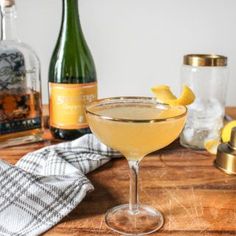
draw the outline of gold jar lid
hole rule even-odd
[[[0,0],[2,6],[5,7],[10,7],[14,5],[15,5],[15,0]]]
[[[209,54],[189,54],[184,56],[184,62],[183,60],[184,65],[187,65],[199,67],[209,66],[214,67],[220,67],[227,66],[227,57],[221,55]]]

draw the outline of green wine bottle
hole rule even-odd
[[[62,22],[59,36],[51,60],[49,70],[49,101],[50,129],[53,136],[60,139],[71,140],[90,132],[85,115],[85,108],[86,104],[96,99],[97,99],[97,88],[96,71],[93,59],[84,37],[79,19],[78,4],[78,0],[62,0],[63,4],[63,11]]]

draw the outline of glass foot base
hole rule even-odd
[[[164,222],[164,220],[163,216],[160,212],[155,209],[145,205],[138,205],[138,209],[136,213],[135,214],[130,211],[128,203],[124,205],[121,205],[108,210],[105,216],[105,221],[108,227],[118,233],[126,235],[144,235],[152,233],[156,231],[161,228]]]

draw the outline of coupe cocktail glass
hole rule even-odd
[[[170,106],[157,103],[154,98],[142,97],[117,97],[104,99],[93,102],[86,107],[87,120],[92,131],[99,140],[110,147],[121,152],[127,158],[130,169],[130,197],[129,204],[120,205],[108,210],[105,217],[105,221],[108,227],[121,234],[130,235],[148,234],[160,229],[164,221],[162,214],[157,210],[149,206],[143,205],[138,202],[138,175],[139,163],[143,157],[152,152],[160,149],[166,146],[172,142],[178,137],[184,126],[186,118],[187,110],[185,106]]]

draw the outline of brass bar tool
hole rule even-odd
[[[231,134],[231,138],[229,142],[227,143],[223,143],[218,146],[217,154],[215,162],[215,166],[221,170],[228,174],[235,175],[236,175],[236,127],[232,129]]]

